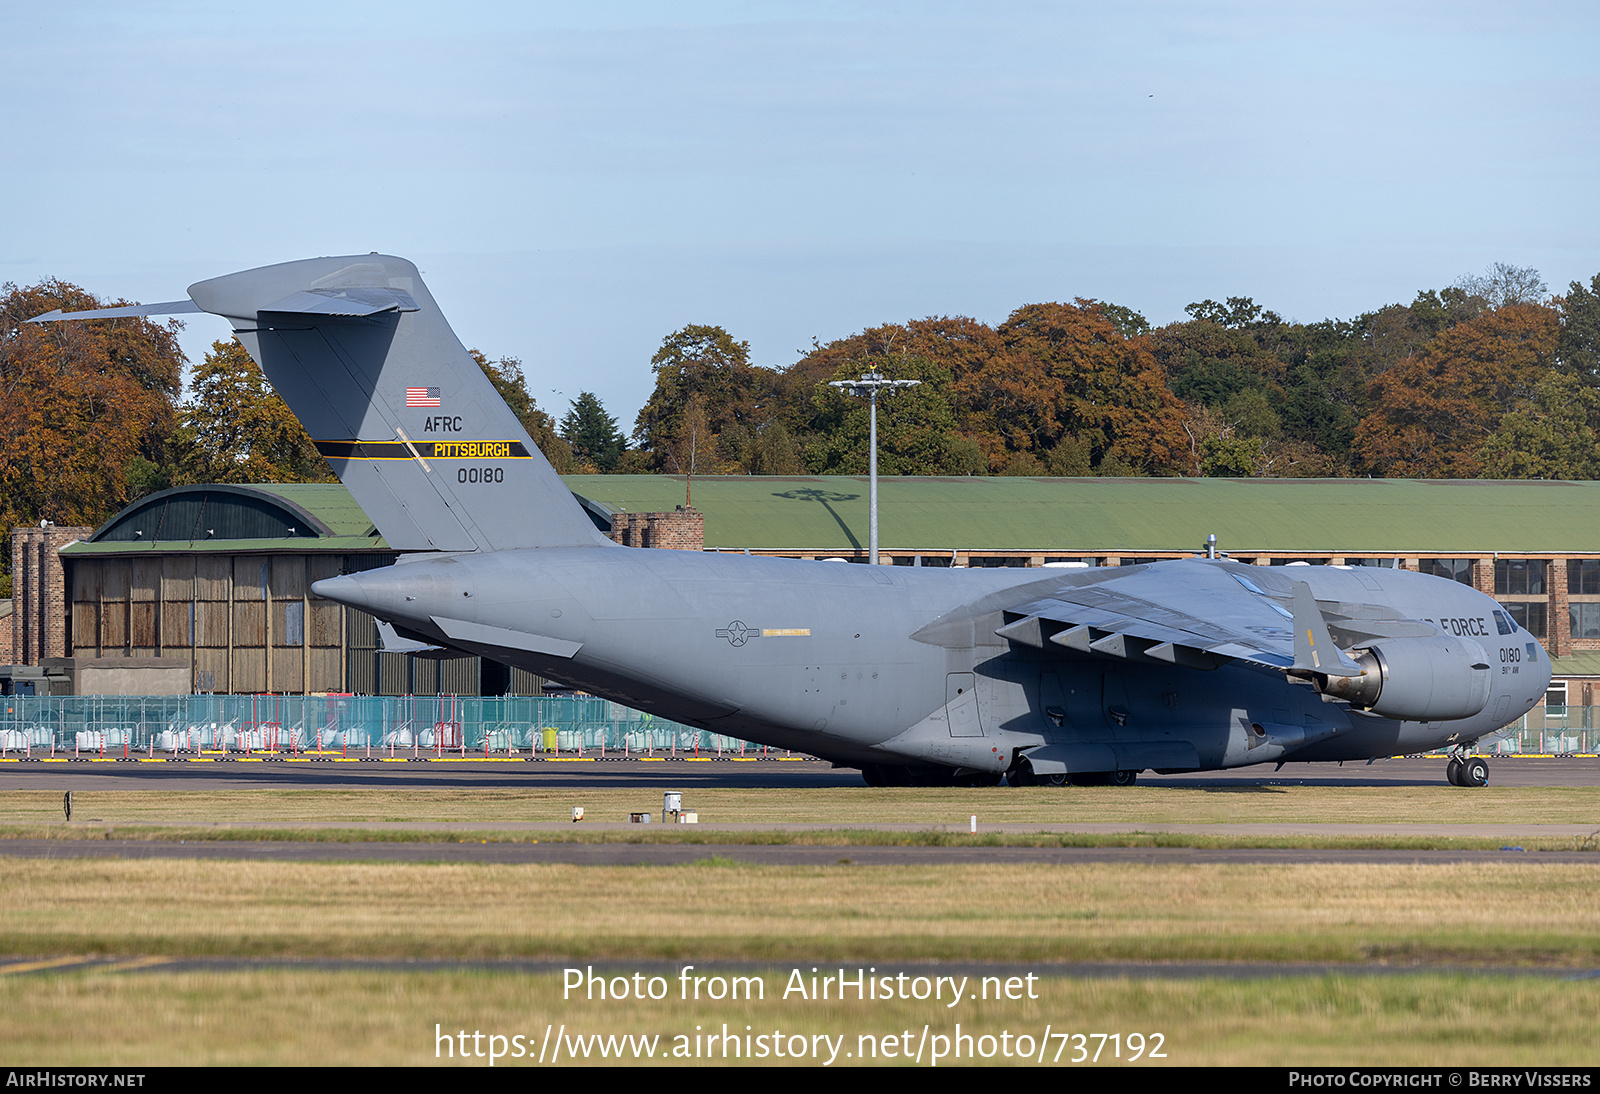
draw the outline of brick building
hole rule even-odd
[[[693,507],[677,506],[674,510],[661,512],[618,512],[614,514],[609,535],[615,541],[625,546],[700,551],[704,549],[704,515]]]
[[[62,527],[47,522],[35,527],[18,527],[11,536],[12,609],[0,637],[7,640],[0,647],[10,664],[37,665],[44,659],[68,656],[69,639],[66,614],[58,609],[66,602],[66,573],[59,553],[62,548],[92,535],[95,529],[84,527]]]

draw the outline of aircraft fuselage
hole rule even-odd
[[[1235,661],[1210,670],[1019,644],[998,636],[999,610],[933,638],[912,636],[953,610],[989,594],[1041,583],[1089,579],[1071,572],[885,567],[631,548],[540,548],[417,560],[318,583],[316,593],[370,611],[417,637],[498,659],[663,717],[768,745],[804,750],[841,763],[930,765],[977,771],[1005,772],[1024,751],[1056,741],[1124,746],[1141,742],[1188,742],[1200,770],[1272,761],[1369,759],[1474,741],[1520,715],[1544,693],[1549,663],[1525,630],[1502,636],[1493,599],[1459,583],[1403,571],[1315,567],[1296,570],[1320,601],[1382,600],[1399,617],[1426,620],[1481,645],[1490,665],[1490,697],[1480,713],[1454,720],[1406,721],[1359,712],[1272,668]],[[1196,559],[1153,564],[1169,567],[1236,565]]]

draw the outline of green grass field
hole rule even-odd
[[[6,949],[19,954],[77,953],[318,957],[843,960],[1406,962],[1587,967],[1600,961],[1600,865],[1483,864],[1399,865],[979,865],[790,867],[745,865],[713,857],[688,866],[497,865],[87,859],[2,859]]]
[[[886,1039],[908,1030],[927,1067],[945,1037],[943,1066],[1037,1064],[1002,1055],[1002,1034],[1027,1036],[1048,1065],[1102,1066],[1229,1065],[1593,1066],[1593,1017],[1600,1007],[1600,982],[1537,977],[1422,974],[1401,976],[1302,976],[1263,980],[1110,978],[1045,978],[1036,983],[1037,1000],[966,1002],[954,1009],[916,1001],[803,1003],[781,999],[785,973],[766,973],[764,1002],[563,1002],[560,974],[266,969],[216,972],[115,972],[0,978],[0,1011],[6,1015],[5,1057],[11,1065],[303,1064],[487,1066],[491,1047],[504,1052],[499,1067],[535,1065],[549,1025],[593,1065],[614,1065],[590,1034],[654,1037],[655,1056],[622,1064],[721,1064],[721,1055],[694,1057],[694,1035],[723,1031],[805,1038],[803,1059],[756,1057],[754,1063],[815,1066],[835,1051],[833,1066],[909,1063],[881,1055]],[[989,1058],[953,1060],[957,1024],[972,1040],[966,1054],[987,1050]],[[460,1046],[450,1035],[466,1031],[469,1059],[444,1055]],[[1130,1034],[1141,1035],[1141,1058],[1134,1057]],[[877,1048],[877,1060],[856,1055]]]

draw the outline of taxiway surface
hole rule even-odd
[[[237,756],[176,759],[0,757],[0,789],[112,790],[382,788],[386,786],[413,788],[511,787],[654,789],[758,788],[865,787],[859,771],[814,760],[608,757],[529,759],[304,757],[292,759]],[[1138,785],[1201,788],[1297,786],[1437,786],[1447,788],[1442,758],[1384,760],[1371,764],[1288,764],[1279,772],[1267,766],[1173,775],[1141,774]],[[1591,757],[1491,758],[1490,785],[1509,787],[1600,787],[1600,758]]]

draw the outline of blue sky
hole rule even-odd
[[[627,430],[652,387],[649,359],[665,335],[689,323],[719,324],[749,343],[757,364],[789,365],[805,347],[884,322],[960,313],[995,324],[1022,303],[1090,296],[1134,307],[1157,324],[1181,318],[1188,301],[1244,294],[1290,318],[1348,317],[1502,261],[1539,268],[1553,290],[1600,272],[1597,210],[1600,7],[1585,3],[1094,4],[944,3],[111,4],[70,2],[0,8],[0,98],[10,139],[0,166],[0,281],[71,280],[102,296],[170,300],[195,280],[274,261],[377,250],[414,259],[465,344],[522,359],[539,404],[559,416],[580,390],[594,390]],[[190,320],[184,347],[195,360],[227,325],[205,316]]]

